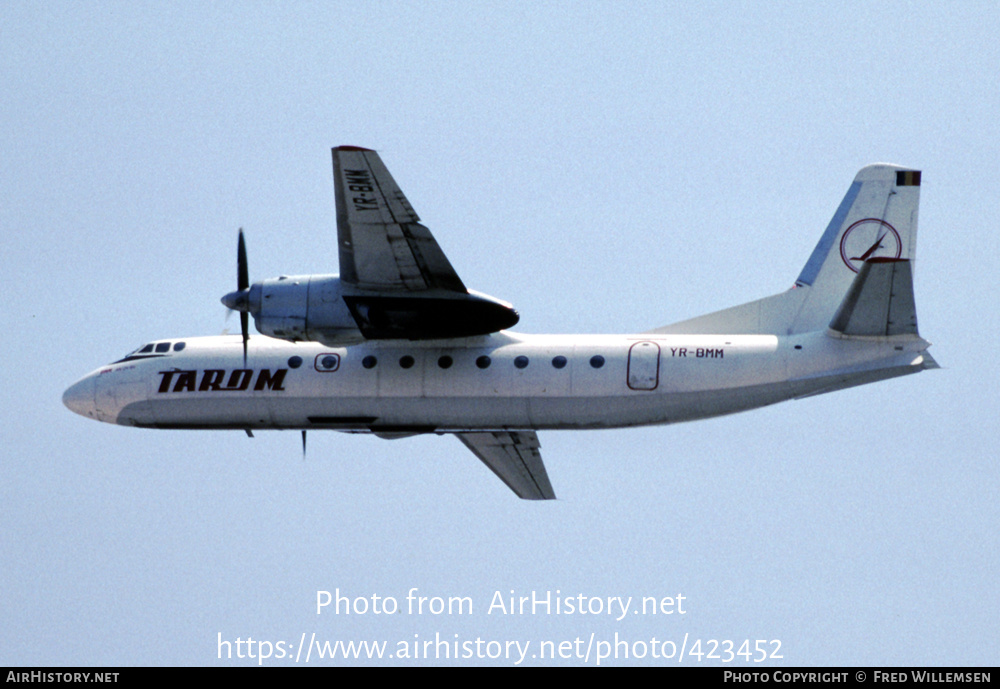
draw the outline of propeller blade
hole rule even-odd
[[[238,292],[247,289],[250,285],[249,281],[247,255],[243,230],[244,229],[240,228],[238,238],[238,265],[237,286]]]
[[[240,312],[240,318],[243,349],[243,364],[246,368],[249,333],[249,315],[247,310],[250,287],[247,254],[244,233],[241,227],[238,234],[237,269],[237,291],[223,298],[223,302],[231,308],[238,305]]]
[[[237,265],[237,290],[226,294],[221,300],[224,305],[231,310],[236,310],[240,311],[241,330],[243,346],[243,363],[245,369],[247,361],[249,332],[250,290],[247,255],[243,229],[240,228],[238,238]]]
[[[243,347],[243,361],[244,367],[246,369],[248,341],[248,320],[249,314],[244,311],[240,311],[240,317]]]

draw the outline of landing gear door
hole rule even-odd
[[[644,391],[654,390],[658,387],[660,346],[656,343],[651,341],[643,341],[634,343],[629,349],[627,381],[628,387],[633,390]]]

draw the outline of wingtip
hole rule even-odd
[[[363,147],[347,145],[341,145],[343,146],[338,146],[333,149],[334,151],[353,152],[374,152],[373,149]]]

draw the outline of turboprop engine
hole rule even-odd
[[[254,283],[246,292],[236,292],[226,296],[223,301],[228,307],[249,312],[253,317],[256,328],[261,334],[291,341],[319,341],[329,345],[354,343],[364,339],[343,298],[342,284],[337,276],[327,275],[308,276],[283,276]]]
[[[253,315],[256,328],[261,334],[290,341],[319,341],[329,346],[348,345],[367,339],[401,339],[418,340],[463,337],[482,335],[511,327],[519,321],[519,315],[509,304],[485,295],[469,291],[461,292],[441,288],[411,292],[403,290],[393,292],[364,290],[344,281],[335,275],[284,276],[249,284],[245,246],[241,231],[238,248],[238,288],[221,299],[228,308],[240,311],[245,348],[248,337],[246,315]]]

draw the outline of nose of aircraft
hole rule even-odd
[[[88,376],[69,387],[64,393],[62,398],[64,405],[72,411],[83,416],[89,417],[93,417],[95,410],[95,382],[94,378]]]

